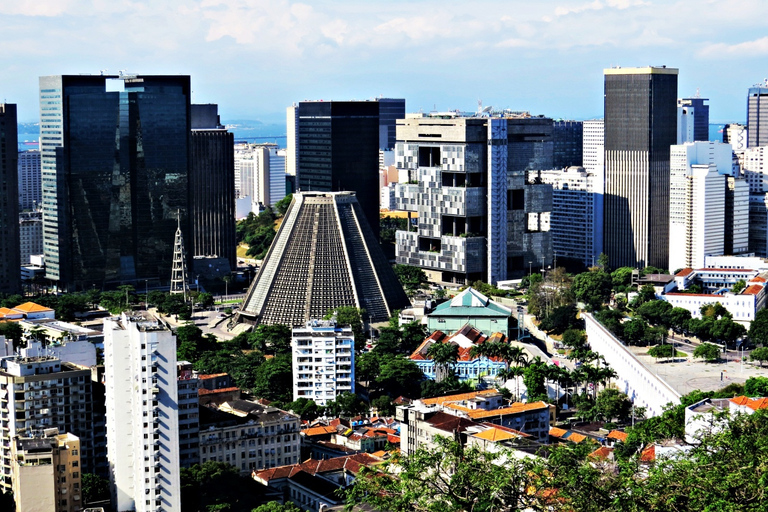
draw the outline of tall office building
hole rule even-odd
[[[605,161],[604,128],[604,119],[597,119],[595,120],[588,120],[583,122],[583,166],[587,171],[603,177],[605,171],[604,167]]]
[[[553,169],[560,169],[573,166],[583,166],[583,121],[557,120],[553,122]]]
[[[733,173],[731,148],[729,144],[714,142],[697,141],[672,146],[670,159],[670,211],[669,260],[667,268],[672,271],[682,268],[703,268],[705,257],[726,254],[725,242],[726,232],[736,233],[736,249],[744,249],[741,238],[748,230],[748,224],[734,225],[734,220],[749,221],[743,217],[744,202],[748,197],[742,180],[732,182],[733,189],[729,188],[729,179]],[[728,216],[728,194],[730,193],[732,208],[737,204],[740,209],[735,217],[732,210]],[[733,219],[729,223],[725,222],[727,218]]]
[[[42,202],[41,183],[41,169],[40,154],[39,150],[29,150],[18,152],[18,176],[19,206],[20,210],[36,210],[40,207]]]
[[[550,217],[550,228],[554,255],[563,265],[568,260],[577,261],[586,266],[594,266],[602,250],[603,242],[603,198],[601,177],[580,167],[569,167],[565,169],[559,169],[529,172],[529,181],[533,179],[552,186],[552,211]]]
[[[293,328],[291,341],[293,374],[293,396],[295,401],[301,398],[311,399],[320,406],[324,406],[335,399],[339,393],[355,393],[354,360],[354,336],[351,327],[337,325],[335,320],[314,320]]]
[[[303,325],[309,320],[321,318],[331,309],[346,306],[363,308],[372,322],[384,321],[391,317],[394,311],[408,305],[408,299],[371,230],[354,193],[346,192],[325,193],[321,192],[295,193],[275,238],[256,277],[248,290],[237,320],[255,324],[282,324],[290,326]]]
[[[295,164],[297,179],[297,186],[300,191],[354,191],[377,239],[379,231],[379,188],[378,169],[379,149],[391,149],[390,143],[394,146],[395,120],[405,115],[405,100],[381,98],[373,101],[304,101],[288,109],[287,172],[291,173]]]
[[[758,146],[737,152],[742,170],[749,187],[749,251],[760,257],[768,257],[768,146]]]
[[[294,104],[286,108],[286,138],[287,144],[285,162],[286,173],[290,176],[297,177],[298,141],[298,104]]]
[[[702,141],[709,141],[709,105],[703,103],[710,100],[698,97],[692,98],[683,98],[677,100],[677,144],[682,144],[687,142]]]
[[[234,137],[220,122],[217,104],[197,105],[191,105],[190,165],[189,170],[190,210],[190,223],[192,227],[191,250],[193,256],[219,257],[228,260],[231,270],[236,268],[235,198]]]
[[[756,85],[748,89],[747,116],[747,130],[748,142],[747,146],[751,148],[761,146],[768,145],[768,78],[764,83]]]
[[[435,281],[466,284],[479,279],[494,283],[525,272],[532,266],[539,268],[552,262],[551,241],[548,231],[552,194],[551,186],[527,182],[527,170],[552,163],[551,120],[498,117],[461,117],[455,114],[412,116],[398,122],[396,153],[396,167],[405,178],[395,185],[395,209],[419,213],[419,225],[416,231],[397,231],[396,236],[396,256],[398,263],[420,266]]]
[[[177,378],[179,421],[179,455],[180,467],[190,467],[200,461],[199,452],[199,409],[198,390],[200,386],[198,376],[193,370],[192,363],[180,360],[177,364]]]
[[[749,252],[749,207],[750,201],[749,186],[744,176],[728,176],[726,186],[724,254],[729,255],[745,254]]]
[[[668,264],[669,224],[670,148],[676,141],[677,69],[662,67],[614,68],[604,70],[605,80],[605,153],[604,250],[612,267],[628,266],[637,267],[653,266],[663,268]]]
[[[155,318],[146,312],[134,313],[104,320],[104,362],[105,366],[107,446],[113,501],[119,511],[134,510],[138,512],[180,511],[178,390],[177,385],[176,343],[173,333]]]
[[[18,156],[16,104],[0,104],[0,182],[2,186],[0,193],[0,251],[0,293],[18,293],[21,289],[19,243],[19,211],[17,154]]]
[[[22,212],[19,217],[19,240],[20,264],[29,264],[31,261],[31,256],[43,254],[43,237],[42,212]]]
[[[0,359],[0,388],[6,392],[0,396],[0,439],[2,446],[0,453],[0,463],[2,470],[0,489],[8,492],[13,486],[11,444],[14,437],[29,431],[56,428],[61,432],[68,432],[80,438],[80,452],[82,472],[93,472],[95,467],[93,448],[93,406],[91,384],[91,369],[66,362],[52,356],[25,357],[16,356]]]
[[[67,75],[40,77],[41,145],[46,276],[57,282],[60,289],[73,290],[148,280],[166,282],[170,279],[174,236],[179,211],[183,226],[187,229],[190,122],[190,78],[186,76],[108,76]]]

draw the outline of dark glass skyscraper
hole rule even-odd
[[[709,99],[698,97],[684,98],[678,100],[678,132],[677,143],[680,144],[687,142],[704,141],[709,141],[709,105],[704,103]]]
[[[605,70],[605,165],[606,173],[604,207],[604,250],[612,267],[628,266],[641,268],[649,265],[664,268],[668,265],[669,227],[670,147],[676,143],[677,87],[678,70],[664,67],[614,68]]]
[[[583,121],[559,120],[553,122],[553,168],[558,169],[573,166],[583,166]]]
[[[44,247],[48,277],[56,281],[61,289],[74,290],[147,280],[167,282],[170,277],[177,215],[181,215],[182,227],[187,227],[190,123],[190,76],[68,76],[40,77],[41,139],[43,193]]]
[[[747,116],[747,127],[748,147],[755,147],[768,145],[768,80],[763,84],[759,84],[749,89],[748,95]]]
[[[0,293],[18,293],[21,287],[20,274],[19,206],[17,158],[18,152],[17,133],[17,112],[15,104],[0,104],[0,183],[3,187],[0,191]]]
[[[301,191],[354,191],[377,238],[379,230],[379,184],[378,169],[379,135],[379,104],[374,101],[316,101],[299,103],[298,110],[297,148],[298,186]]]
[[[192,105],[191,134],[190,185],[190,214],[192,229],[192,253],[196,256],[216,256],[227,260],[231,270],[236,266],[236,245],[234,201],[235,197],[234,172],[234,135],[225,128],[220,122],[217,105],[213,104]]]
[[[379,148],[383,150],[389,150],[395,148],[396,138],[396,120],[405,118],[405,99],[379,98],[377,101],[379,105]]]

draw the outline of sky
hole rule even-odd
[[[478,104],[576,120],[602,117],[603,69],[618,65],[625,67],[657,65],[680,68],[678,97],[702,96],[710,99],[710,122],[744,122],[747,88],[768,78],[768,0],[385,0],[327,1],[251,0],[0,0],[0,102],[17,103],[21,123],[38,121],[38,77],[42,75],[93,73],[190,74],[194,103],[218,103],[223,121],[258,120],[267,123],[285,123],[285,107],[302,100],[365,99],[376,97],[405,97],[407,111],[477,110]]]

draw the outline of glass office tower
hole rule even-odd
[[[102,76],[70,75],[40,77],[41,140],[43,195],[44,247],[48,278],[57,281],[60,289],[69,291],[106,287],[120,283],[165,282],[170,280],[174,235],[179,214],[185,229],[187,224],[190,117],[190,76]]]

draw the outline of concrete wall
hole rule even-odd
[[[627,394],[637,406],[646,407],[648,417],[657,416],[661,414],[665,405],[671,402],[675,404],[680,404],[680,395],[660,378],[647,369],[619,340],[588,313],[584,313],[583,317],[585,321],[587,337],[592,350],[603,356],[612,369],[619,375],[615,380],[619,390]]]

